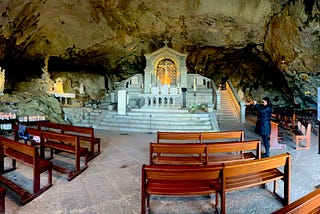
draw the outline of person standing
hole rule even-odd
[[[270,155],[270,141],[269,137],[271,133],[271,121],[270,123],[272,110],[272,105],[271,101],[269,97],[264,97],[262,101],[262,105],[257,104],[257,102],[253,100],[253,103],[259,114],[257,120],[256,128],[256,132],[261,136],[265,149],[265,154],[261,156],[263,157],[269,157]]]

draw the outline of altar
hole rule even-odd
[[[149,54],[145,54],[146,62],[146,66],[143,74],[137,74],[125,80],[118,84],[117,90],[127,90],[127,104],[129,108],[137,108],[149,110],[154,109],[180,109],[192,105],[201,103],[204,104],[212,105],[213,101],[213,85],[212,80],[199,74],[193,73],[189,73],[186,64],[187,54],[181,53],[169,47],[167,41],[165,41],[165,46]]]

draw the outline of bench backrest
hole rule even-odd
[[[144,182],[146,181],[144,180],[164,180],[165,182],[176,181],[186,181],[199,180],[197,181],[204,180],[213,180],[218,179],[221,173],[222,165],[214,166],[167,166],[147,165],[143,165],[142,169],[142,173]]]
[[[206,145],[197,143],[150,143],[150,165],[154,164],[153,163],[153,157],[158,156],[168,156],[172,157],[172,155],[177,155],[180,157],[189,157],[197,155],[199,158],[199,162],[202,163],[202,159],[201,158],[205,156],[206,152]]]
[[[304,214],[315,213],[319,213],[320,211],[320,189],[316,189],[308,194],[290,204],[285,206],[282,208],[272,213],[273,214],[298,214],[302,213]]]
[[[76,126],[72,125],[65,124],[61,124],[62,133],[67,134],[82,136],[87,137],[94,139],[94,129],[91,127]]]
[[[38,151],[38,147],[32,146],[18,142],[15,141],[11,139],[6,138],[2,136],[0,136],[0,142],[1,146],[0,150],[2,150],[2,152],[6,153],[6,150],[10,149],[20,153],[24,154],[33,158],[33,165],[35,166],[38,162],[39,155]]]
[[[244,131],[242,130],[232,130],[234,131],[230,131],[212,132],[202,132],[201,135],[201,141],[202,143],[218,141],[223,141],[221,140],[229,141],[232,139],[236,140],[237,141],[244,141]]]
[[[47,143],[45,142],[50,141],[59,143],[70,144],[72,146],[78,147],[80,146],[79,141],[77,136],[76,136],[65,134],[50,132],[42,131],[42,135],[44,143]]]
[[[178,141],[185,142],[200,143],[201,141],[201,133],[199,132],[162,132],[158,131],[157,134],[157,142],[180,142]]]
[[[61,126],[62,124],[52,122],[44,121],[39,121],[37,124],[37,128],[44,131],[52,131],[56,132],[61,133]]]
[[[282,154],[274,156],[273,156],[266,158],[265,158],[249,161],[229,163],[224,163],[223,173],[223,177],[230,177],[257,172],[278,168],[284,166],[284,174],[289,173],[290,161],[290,155],[288,154]]]
[[[212,153],[231,152],[239,152],[243,151],[250,150],[260,151],[260,141],[258,140],[253,140],[249,141],[245,141],[241,142],[236,141],[232,142],[222,142],[206,143],[207,147],[207,152],[208,154]]]

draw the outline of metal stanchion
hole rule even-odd
[[[149,118],[150,118],[149,121],[149,130],[148,134],[152,134],[151,127],[151,119],[152,115],[150,113]]]

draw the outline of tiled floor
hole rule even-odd
[[[156,140],[156,134],[140,133],[125,133],[96,130],[96,135],[102,138],[101,145],[102,153],[90,162],[88,168],[81,174],[71,181],[67,181],[66,176],[54,171],[53,176],[53,186],[47,191],[40,196],[24,206],[17,205],[11,197],[6,197],[6,213],[19,213],[23,214],[32,213],[36,214],[75,213],[100,213],[129,214],[140,213],[141,167],[143,163],[148,163],[149,153],[149,142]],[[315,186],[320,184],[320,156],[318,153],[318,147],[317,136],[313,135],[311,149],[298,151],[294,149],[295,144],[291,140],[288,134],[284,143],[288,145],[285,150],[272,150],[271,155],[288,152],[292,155],[291,192],[291,202],[313,190]],[[247,214],[248,213],[269,213],[278,209],[283,205],[273,196],[271,192],[259,187],[254,187],[248,189],[227,193],[227,213]],[[152,197],[151,201],[152,213],[158,214],[171,213],[212,213],[209,200],[205,197],[189,197],[185,198],[171,197]],[[245,129],[245,139],[255,139],[260,138],[253,132],[255,118],[248,117],[245,124],[234,123],[226,124],[220,124],[220,130]],[[22,165],[17,166],[28,173],[28,168]],[[279,182],[279,190],[281,194],[282,187],[281,182]],[[272,185],[268,184],[267,188],[271,189]]]

